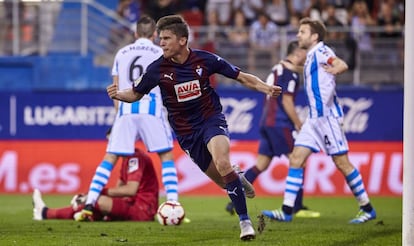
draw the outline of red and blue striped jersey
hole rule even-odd
[[[236,79],[241,70],[217,55],[206,51],[190,49],[190,54],[186,61],[182,64],[175,63],[169,59],[162,57],[155,61],[148,67],[147,72],[134,83],[134,90],[141,94],[147,94],[157,85],[160,87],[163,103],[167,107],[169,121],[176,134],[181,136],[189,134],[201,129],[208,120],[214,117],[224,118],[221,103],[218,95],[210,83],[209,77],[213,74],[217,73],[229,78]]]
[[[282,87],[282,94],[276,98],[272,98],[268,96],[266,98],[262,115],[261,122],[261,126],[274,127],[282,127],[295,128],[293,123],[288,116],[283,106],[282,101],[284,95],[289,94],[295,98],[299,88],[299,74],[287,69],[281,64],[277,64],[272,68],[272,72],[267,77],[266,83],[270,85],[277,85]]]

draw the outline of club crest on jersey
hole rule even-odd
[[[200,66],[197,66],[196,72],[201,78],[203,70]]]
[[[201,96],[201,88],[199,80],[194,80],[174,85],[174,87],[177,97],[177,101],[179,102],[183,102],[191,100],[197,98]]]
[[[130,160],[129,158],[128,165],[128,173],[134,172],[134,171],[138,170],[139,166],[139,162],[138,158],[131,158]]]

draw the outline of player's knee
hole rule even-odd
[[[303,168],[305,165],[305,161],[302,156],[291,155],[289,158],[289,163],[290,167],[295,168]]]

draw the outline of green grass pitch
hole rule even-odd
[[[295,218],[292,223],[283,223],[266,220],[265,230],[253,241],[245,242],[240,241],[239,236],[240,231],[237,217],[229,215],[224,208],[228,201],[227,196],[213,197],[189,196],[181,196],[181,202],[191,223],[178,226],[162,226],[156,222],[81,222],[58,220],[32,221],[31,195],[2,195],[0,197],[0,245],[139,245],[269,245],[298,246],[302,245],[331,246],[349,246],[372,245],[379,246],[402,245],[402,198],[378,197],[372,197],[371,200],[377,211],[378,216],[376,220],[360,225],[351,225],[347,222],[356,214],[358,209],[357,204],[353,197],[305,197],[305,205],[321,212],[321,217],[316,219]],[[257,217],[263,209],[273,209],[281,206],[282,197],[257,197],[248,201],[248,209],[255,227],[257,228]],[[67,206],[72,196],[52,195],[44,194],[43,198],[49,207]]]

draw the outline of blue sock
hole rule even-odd
[[[178,201],[178,181],[177,172],[173,161],[172,160],[170,161],[166,161],[162,162],[162,181],[165,189],[167,200],[171,200]]]
[[[90,204],[95,205],[96,202],[102,190],[108,182],[109,179],[114,165],[110,162],[103,160],[97,168],[91,182],[88,193],[87,198],[86,204]]]
[[[240,180],[238,175],[234,172],[233,172],[223,177],[225,184],[226,182],[226,187],[227,193],[233,204],[235,208],[235,210],[239,217],[240,221],[249,219],[248,213],[247,212],[246,199],[243,191],[242,184]]]

